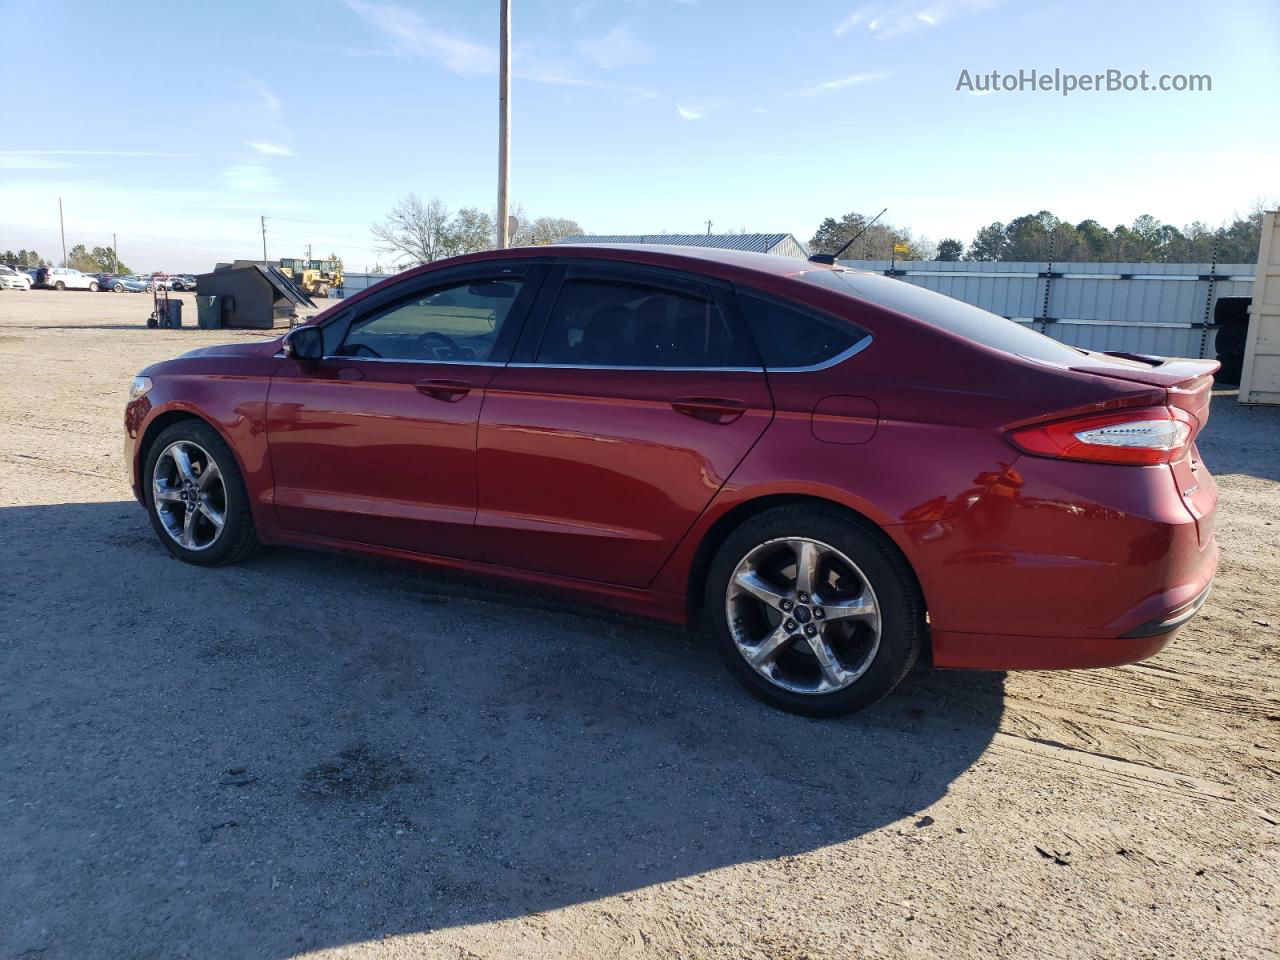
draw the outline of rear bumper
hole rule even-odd
[[[1195,615],[1209,596],[1218,558],[1216,544],[1206,551],[1204,579],[1161,594],[1166,601],[1194,590],[1191,599],[1178,602],[1120,636],[1071,638],[1038,636],[1024,636],[934,631],[931,638],[933,665],[944,668],[999,670],[1039,670],[1111,667],[1144,660],[1160,652]],[[1143,604],[1139,609],[1145,610],[1150,604]]]

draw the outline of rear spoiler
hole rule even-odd
[[[1109,377],[1168,389],[1187,385],[1189,381],[1212,377],[1221,366],[1217,360],[1199,359],[1170,358],[1119,352],[1102,353],[1097,363],[1091,363],[1087,357],[1072,365],[1071,369],[1084,373],[1100,374]],[[1110,357],[1149,365],[1144,369],[1126,370],[1118,364],[1107,364],[1101,357]]]

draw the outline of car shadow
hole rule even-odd
[[[51,957],[116,954],[278,957],[400,933],[520,917],[739,864],[799,854],[896,824],[907,831],[987,749],[1002,717],[1003,674],[915,672],[884,702],[854,717],[825,722],[786,715],[759,704],[737,688],[706,643],[683,631],[451,581],[410,569],[340,556],[276,549],[235,568],[201,569],[170,559],[133,502],[0,508],[0,621],[8,625],[0,653],[0,761],[5,771],[0,839],[9,867],[0,876],[0,954]]]

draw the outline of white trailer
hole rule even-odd
[[[1280,404],[1280,226],[1277,210],[1264,213],[1260,246],[1250,308],[1250,321],[1245,350],[1239,397],[1240,403]]]

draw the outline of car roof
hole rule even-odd
[[[717,248],[656,244],[607,243],[594,244],[573,243],[509,248],[482,252],[435,262],[412,269],[399,276],[407,277],[446,266],[495,259],[608,259],[626,262],[687,269],[721,275],[740,272],[792,277],[808,272],[837,269],[845,269],[791,257]]]
[[[386,279],[399,282],[442,269],[487,261],[545,259],[549,260],[604,259],[636,264],[687,270],[729,280],[745,280],[762,275],[783,278],[794,278],[806,273],[847,269],[791,257],[717,248],[675,245],[615,243],[585,244],[574,243],[518,247],[485,251],[432,262],[390,276]],[[381,285],[375,285],[357,293],[318,315],[316,319],[323,319],[329,312],[363,299]]]

